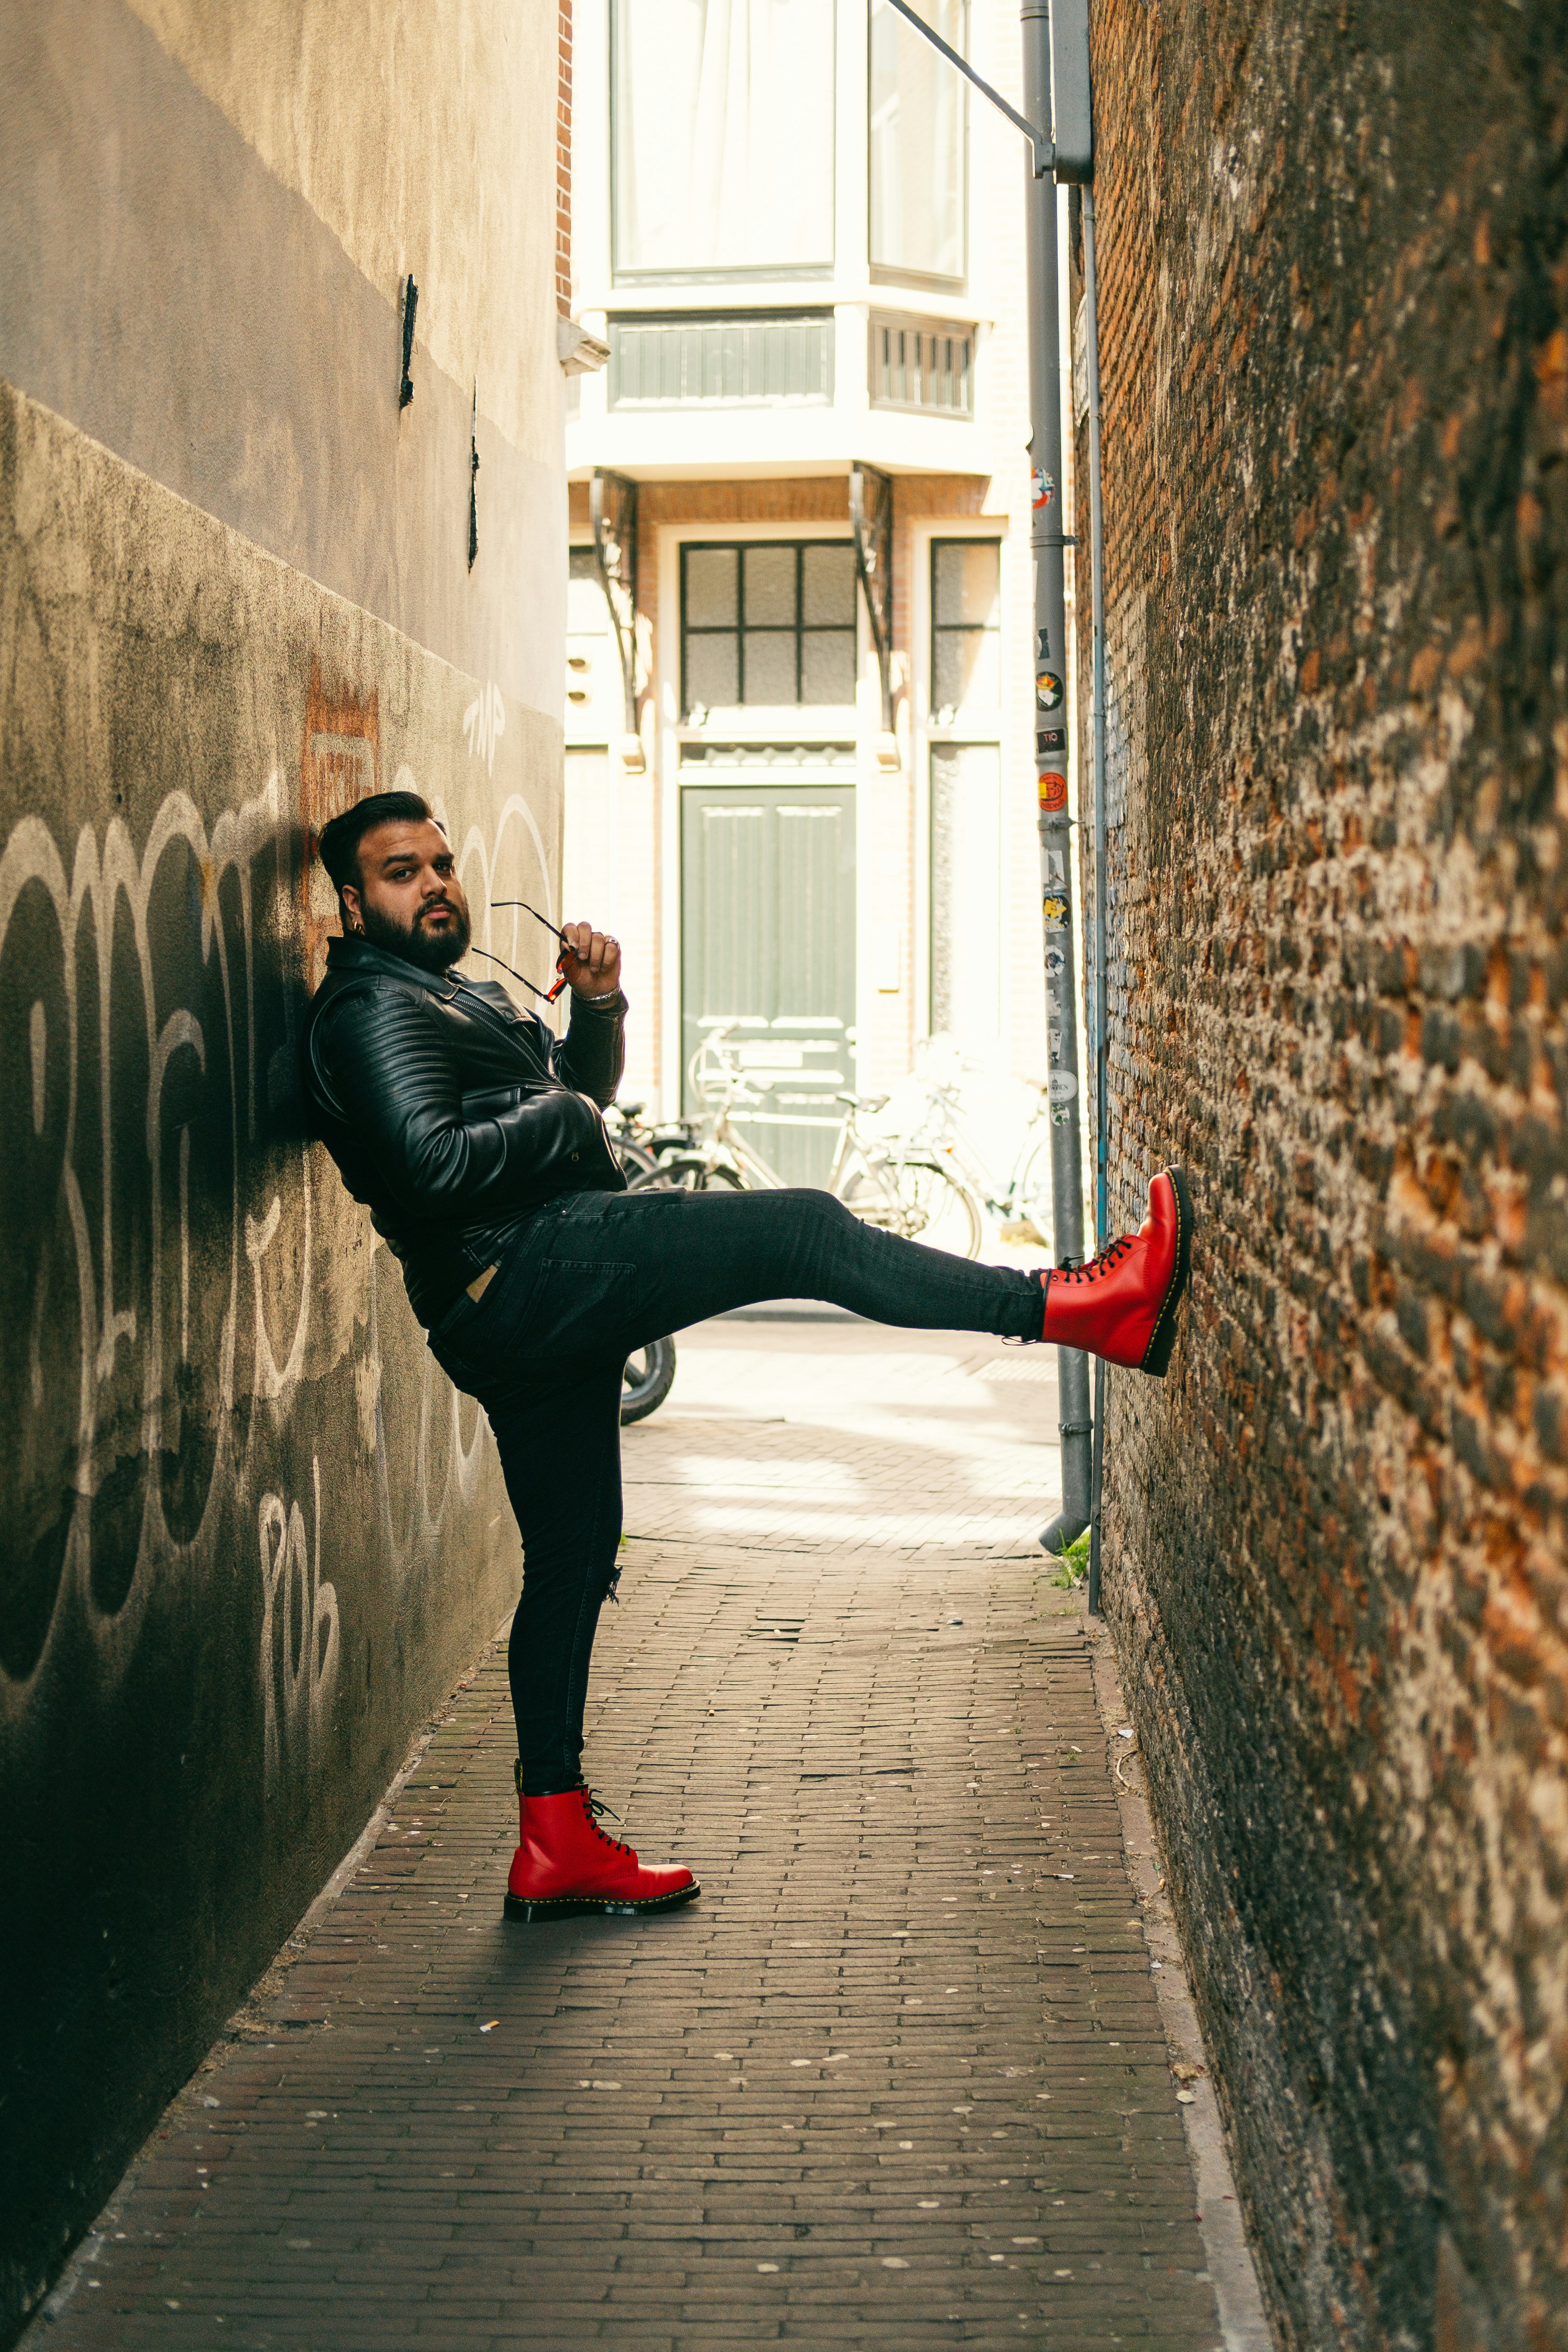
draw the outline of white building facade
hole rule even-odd
[[[631,1003],[627,1094],[670,1116],[689,1098],[684,1073],[704,1030],[736,1023],[769,1107],[754,1139],[792,1181],[820,1181],[840,1089],[883,1092],[910,1066],[922,1036],[952,1031],[977,1061],[1026,1078],[1046,1068],[1033,770],[1022,141],[883,0],[602,0],[576,14],[572,173],[574,312],[605,362],[571,378],[566,438],[573,541],[566,691],[566,911],[609,924],[624,940]],[[996,0],[930,0],[931,23],[1016,104],[1020,79],[1017,12]]]

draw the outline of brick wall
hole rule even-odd
[[[1103,0],[1094,8],[1110,727],[1113,1223],[1136,1217],[1148,1171],[1171,1156],[1191,1168],[1202,1223],[1182,1345],[1163,1386],[1115,1375],[1108,1451],[1107,1598],[1274,2309],[1290,2347],[1568,2345],[1563,2073],[1568,2055],[1568,1584],[1562,1536],[1568,1493],[1568,725],[1563,673],[1568,430],[1563,5]]]

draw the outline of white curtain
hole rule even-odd
[[[834,163],[834,0],[615,0],[615,262],[617,271],[668,273],[827,267],[833,260]]]
[[[965,87],[962,76],[883,0],[870,0],[870,257],[874,266],[956,279],[965,272],[964,174]],[[965,0],[922,0],[921,15],[959,54],[966,54]]]

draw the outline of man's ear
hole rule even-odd
[[[344,935],[363,932],[363,912],[359,890],[353,884],[344,884],[340,890],[340,915]]]

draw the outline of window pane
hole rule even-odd
[[[729,635],[691,635],[686,639],[686,696],[688,709],[696,705],[731,707],[739,703],[737,637]]]
[[[827,267],[833,260],[834,152],[834,0],[614,0],[614,263],[617,272],[675,272]]]
[[[998,624],[999,572],[999,542],[989,541],[939,543],[933,550],[933,618],[937,626],[963,623],[994,626]]]
[[[994,710],[1000,701],[999,635],[995,631],[967,630],[936,631],[933,646],[933,675],[931,700],[933,711]]]
[[[769,625],[794,627],[796,622],[796,548],[792,545],[752,547],[745,550],[745,595],[744,618],[749,625]]]
[[[745,702],[749,704],[794,704],[796,699],[796,638],[793,630],[786,632],[749,632],[745,638]]]
[[[804,550],[803,620],[808,625],[853,625],[855,621],[856,572],[853,545],[808,547]]]
[[[1002,835],[999,751],[994,745],[933,748],[931,757],[931,1015],[932,1030],[954,1033],[971,1052],[994,1047],[1001,1028],[1001,960],[975,952],[975,941],[1003,935]]]
[[[956,278],[964,273],[964,82],[950,65],[883,0],[871,0],[869,77],[870,203],[870,257],[875,266]],[[965,0],[924,0],[921,13],[949,45],[966,54]]]
[[[686,555],[686,624],[692,627],[733,625],[738,622],[737,597],[737,551],[727,549],[689,549]]]
[[[856,639],[852,630],[806,631],[803,638],[801,701],[806,705],[849,704],[855,700]]]

